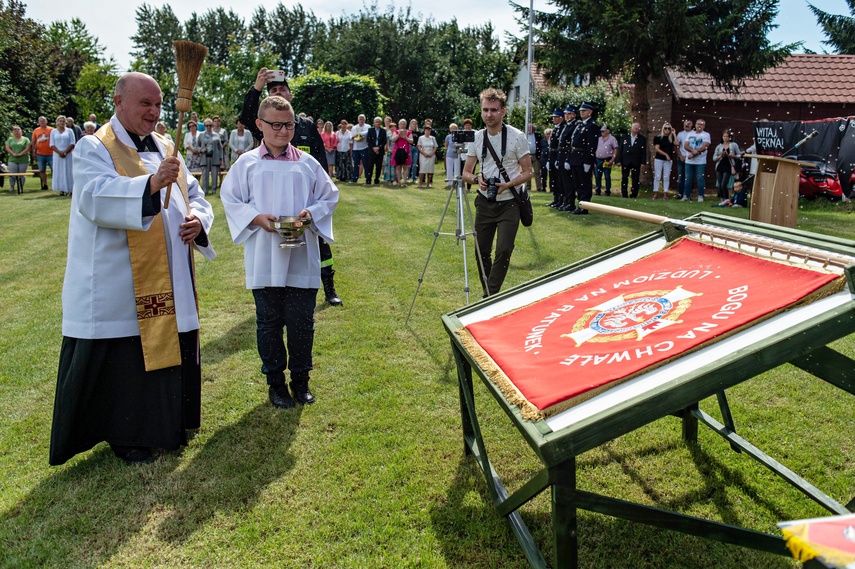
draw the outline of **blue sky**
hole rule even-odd
[[[136,7],[144,2],[140,0],[117,2],[113,0],[89,0],[84,3],[65,0],[31,0],[27,8],[27,15],[46,24],[56,20],[69,20],[74,17],[80,18],[105,47],[107,55],[113,55],[123,70],[130,62],[129,52],[132,48],[130,37],[136,32],[135,13]],[[461,25],[479,25],[490,19],[502,38],[507,30],[518,36],[523,36],[514,19],[514,12],[508,3],[495,0],[416,0],[411,3],[413,13],[445,22],[455,16]],[[778,43],[804,42],[806,48],[821,53],[823,37],[805,0],[780,0],[777,22],[779,27],[771,33],[771,41]],[[248,21],[256,7],[262,4],[270,6],[272,2],[248,1],[229,5],[221,0],[195,0],[191,2],[170,2],[180,21],[185,21],[194,10],[199,14],[219,6],[229,7]],[[324,20],[355,11],[356,2],[337,0],[302,0],[302,6]],[[848,14],[848,7],[845,0],[813,0],[814,4],[824,11],[839,14]],[[535,0],[535,9],[549,11],[550,5],[542,0]],[[165,0],[146,0],[150,6],[159,7],[165,5]],[[284,5],[296,5],[296,0],[283,0]],[[388,5],[381,0],[377,3],[382,7]],[[399,6],[404,4],[399,1],[394,4]]]

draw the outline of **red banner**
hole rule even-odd
[[[668,248],[609,273],[516,310],[466,327],[477,345],[472,352],[494,370],[486,370],[512,403],[519,404],[528,418],[542,418],[577,403],[627,379],[805,299],[840,276],[834,274],[791,265],[685,239]],[[470,342],[463,332],[464,342]]]

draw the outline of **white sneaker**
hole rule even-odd
[[[687,196],[683,196],[680,200],[681,201],[690,201],[690,200]]]
[[[699,196],[697,199],[698,202],[701,203],[704,201],[704,197],[703,196]]]

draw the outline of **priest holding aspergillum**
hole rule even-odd
[[[83,137],[76,147],[73,166],[74,184],[69,225],[67,266],[63,288],[63,330],[51,439],[50,464],[58,465],[106,440],[117,457],[128,463],[152,463],[157,449],[174,450],[187,443],[187,431],[199,427],[201,383],[198,343],[199,320],[194,284],[194,255],[197,250],[211,260],[215,254],[208,240],[214,212],[180,156],[172,156],[172,144],[153,132],[161,114],[162,94],[158,83],[148,75],[130,72],[119,79],[114,93],[115,115],[96,134]],[[165,189],[174,185],[167,205]]]

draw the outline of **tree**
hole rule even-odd
[[[215,64],[224,64],[229,56],[229,49],[238,39],[242,38],[246,29],[243,19],[230,9],[227,13],[222,7],[208,10],[199,18],[194,11],[184,25],[185,37],[189,40],[205,45],[208,49],[206,61]]]
[[[98,63],[104,50],[103,46],[98,42],[98,38],[89,33],[84,23],[78,18],[73,18],[70,22],[60,21],[52,22],[47,29],[46,38],[53,48],[51,65],[56,75],[57,83],[62,101],[62,110],[64,114],[73,117],[79,117],[79,110],[75,101],[74,96],[79,75],[86,65]]]
[[[412,14],[408,7],[396,11],[390,6],[385,13],[377,14],[377,5],[371,5],[356,14],[328,21],[326,32],[316,45],[315,62],[318,68],[342,75],[352,73],[375,78],[387,102],[385,112],[395,118],[433,118],[437,126],[478,109],[478,93],[487,86],[494,86],[506,89],[513,79],[514,67],[510,53],[501,49],[490,25],[460,30],[455,20],[448,24],[438,24]]]
[[[194,91],[192,106],[200,117],[220,115],[223,125],[230,129],[239,115],[246,92],[254,84],[258,69],[272,66],[276,59],[265,45],[255,46],[249,39],[247,31],[232,39],[226,59],[222,64],[216,64],[206,60]]]
[[[687,73],[707,74],[716,86],[736,91],[745,78],[755,76],[780,63],[799,44],[771,45],[767,37],[777,13],[777,0],[698,0],[692,3],[681,0],[549,0],[557,9],[556,13],[535,12],[537,61],[548,69],[551,77],[556,80],[568,73],[590,74],[592,79],[626,75],[634,84],[633,113],[646,133],[648,129],[649,87],[662,80],[664,68],[675,68]],[[527,22],[528,8],[514,5]]]
[[[141,4],[136,11],[137,33],[131,37],[135,48],[130,54],[135,58],[131,66],[131,70],[147,73],[159,82],[164,98],[163,110],[167,117],[172,118],[177,114],[174,109],[177,92],[177,80],[175,58],[172,43],[174,39],[183,39],[183,28],[168,3],[161,8],[154,8],[146,4]]]
[[[0,1],[0,128],[7,130],[13,124],[19,124],[26,132],[36,125],[38,115],[54,117],[61,112],[62,98],[57,87],[50,62],[53,55],[53,48],[46,38],[46,31],[43,25],[25,16],[25,5],[17,0]]]
[[[855,55],[855,0],[846,0],[848,5],[851,16],[830,14],[821,10],[815,6],[809,3],[808,6],[816,17],[819,25],[822,29],[828,40],[823,41],[824,44],[832,47],[837,53],[842,54]]]
[[[278,57],[277,66],[286,72],[287,77],[296,77],[306,72],[313,65],[316,52],[316,40],[324,33],[325,25],[310,11],[306,12],[299,3],[290,10],[280,2],[273,10],[268,12],[264,7],[256,8],[249,26],[253,43],[257,45],[263,45]]]
[[[552,87],[536,93],[532,103],[532,123],[542,131],[547,126],[551,128],[553,124],[551,117],[554,109],[563,109],[568,104],[578,107],[583,102],[593,102],[595,107],[599,110],[596,119],[598,123],[608,125],[614,134],[629,131],[632,121],[628,111],[629,101],[626,95],[612,90],[608,83],[603,80],[593,84],[582,87]],[[522,130],[524,126],[525,116],[525,107],[521,105],[516,105],[509,114],[508,123],[513,125]]]
[[[490,23],[479,26],[469,26],[461,29],[455,18],[450,21],[439,24],[434,35],[440,60],[435,75],[436,84],[443,89],[438,98],[445,106],[445,118],[459,122],[468,117],[477,121],[480,114],[480,103],[478,96],[483,89],[489,87],[496,87],[507,91],[518,71],[511,51],[502,49]]]
[[[75,87],[75,93],[71,96],[78,110],[80,126],[89,114],[94,114],[99,117],[108,117],[113,114],[114,106],[112,98],[118,77],[118,66],[112,58],[108,61],[93,63],[87,63],[80,71]]]
[[[294,97],[295,108],[299,111],[336,123],[344,117],[353,122],[360,113],[373,116],[381,112],[384,99],[380,93],[378,84],[371,77],[352,75],[342,76],[313,69],[309,74],[294,79],[290,84]]]

